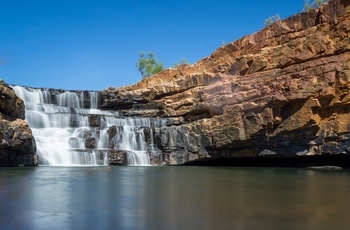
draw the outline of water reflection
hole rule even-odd
[[[350,222],[347,213],[350,202],[350,185],[349,180],[350,172],[346,171],[333,172],[290,169],[183,167],[81,167],[74,168],[56,167],[37,167],[39,168],[7,169],[0,169],[0,229],[196,229],[345,229]]]
[[[19,168],[18,170],[8,170],[4,168],[0,168],[0,229],[25,229],[26,223],[28,223],[29,219],[26,214],[25,209],[26,205],[25,198],[27,196],[26,189],[29,185],[29,181],[25,179],[32,176],[33,172],[32,170],[28,171],[23,168]]]

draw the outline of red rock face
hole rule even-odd
[[[0,166],[17,166],[21,165],[32,166],[38,164],[38,159],[36,154],[36,146],[34,138],[28,124],[24,120],[24,104],[22,100],[18,98],[10,87],[1,81],[0,84]]]
[[[203,59],[192,65],[183,65],[175,69],[169,69],[134,85],[117,89],[111,87],[103,92],[103,107],[125,109],[129,114],[139,113],[138,108],[144,111],[145,115],[173,118],[180,122],[167,129],[176,129],[179,133],[186,129],[193,138],[196,148],[189,151],[190,147],[178,148],[169,148],[169,142],[162,143],[168,164],[176,164],[203,157],[235,157],[258,156],[266,153],[293,156],[301,155],[350,154],[350,36],[350,1],[331,0],[319,8],[304,12],[273,24],[252,35],[244,37],[218,49],[209,57]],[[186,154],[178,159],[179,149]],[[173,131],[169,138],[177,138]]]

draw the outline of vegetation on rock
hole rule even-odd
[[[305,0],[304,7],[304,11],[305,11],[316,8],[320,7],[323,3],[327,2],[327,0],[316,0],[311,3],[309,3],[309,0]],[[277,14],[275,15],[270,17],[264,21],[264,25],[266,26],[270,26],[271,25],[275,22],[280,20],[280,16]]]
[[[174,68],[175,68],[181,65],[188,64],[186,65],[190,64],[187,59],[183,58],[179,61],[181,62],[178,62],[174,63]]]
[[[147,78],[156,74],[164,70],[164,65],[160,62],[155,58],[155,54],[153,52],[149,52],[147,58],[145,52],[141,52],[139,56],[139,60],[136,64],[137,67],[143,78]],[[188,65],[190,64],[187,59],[183,58],[178,62],[174,62],[173,68],[176,68],[181,65]]]
[[[304,11],[311,10],[309,9],[317,8],[323,4],[323,3],[327,1],[328,0],[317,0],[313,1],[310,5],[309,2],[309,0],[305,0],[304,9]]]
[[[267,26],[272,25],[273,23],[280,20],[280,17],[277,13],[276,15],[269,17],[271,18],[266,19],[264,23],[266,27]]]
[[[162,63],[157,61],[153,52],[149,52],[147,58],[145,52],[141,52],[140,55],[139,60],[136,64],[137,67],[143,78],[147,78],[158,73],[163,70],[164,70],[163,64]]]

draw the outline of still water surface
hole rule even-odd
[[[276,229],[349,229],[350,219],[350,171],[317,171],[301,169],[193,167],[37,167],[35,168],[0,168],[0,229],[26,229],[30,230],[53,229],[162,229],[266,229],[271,230]]]

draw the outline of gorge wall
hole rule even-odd
[[[315,157],[323,157],[328,163],[339,156],[344,157],[350,156],[350,37],[350,0],[330,0],[318,9],[309,10],[273,24],[252,35],[247,36],[219,48],[210,56],[192,65],[182,65],[175,69],[171,68],[161,72],[134,85],[118,88],[111,87],[99,92],[97,109],[117,111],[119,117],[163,119],[161,125],[146,127],[140,126],[144,133],[146,142],[152,138],[152,148],[157,150],[155,155],[150,151],[151,164],[164,165],[174,165],[190,163],[227,162],[232,165],[247,159],[256,159],[266,165],[276,159],[287,159],[289,165],[297,159],[303,159],[313,165]],[[24,116],[23,102],[17,98],[6,84],[0,83],[0,106],[1,110],[0,131],[0,165],[36,165],[35,142],[28,126],[23,120]],[[107,142],[115,138],[116,132],[108,131]]]
[[[0,166],[34,166],[38,164],[38,158],[36,154],[36,144],[30,128],[24,120],[25,116],[25,109],[23,101],[17,97],[11,87],[10,87],[1,80],[0,81]]]
[[[168,118],[168,124],[159,130],[160,146],[166,164],[181,164],[191,161],[199,160],[273,156],[294,157],[312,156],[345,155],[350,153],[350,62],[350,46],[349,42],[350,18],[350,0],[331,0],[319,8],[304,12],[273,24],[252,35],[247,36],[221,47],[210,56],[192,65],[183,65],[175,69],[171,68],[131,86],[116,88],[111,87],[101,92],[102,102],[99,108],[117,110],[128,116],[146,116]]]

